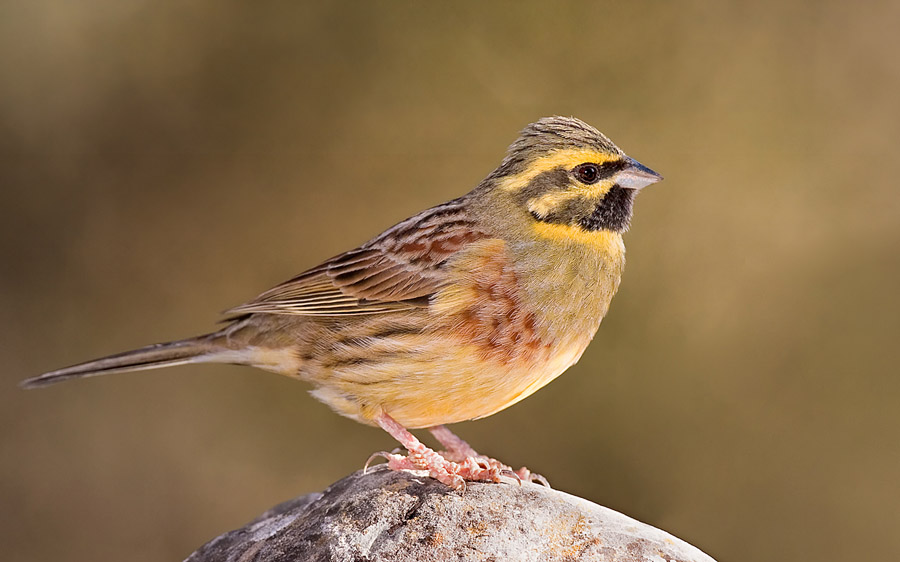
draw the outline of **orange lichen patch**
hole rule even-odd
[[[466,526],[465,529],[468,534],[475,536],[481,536],[486,535],[489,530],[489,526],[487,522],[483,521],[476,521]]]
[[[603,542],[600,538],[592,535],[590,528],[584,517],[580,516],[572,523],[570,518],[561,518],[545,530],[545,538],[547,542],[545,555],[549,558],[567,560],[579,560],[585,552],[592,548],[600,546]]]
[[[444,544],[445,539],[443,534],[439,532],[435,532],[435,533],[427,537],[426,538],[426,542],[429,546],[434,547],[438,547]]]

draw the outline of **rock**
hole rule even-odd
[[[338,481],[322,493],[310,494],[278,505],[244,527],[216,538],[192,554],[185,562],[264,562],[363,561],[418,562],[474,560],[481,561],[591,561],[716,562],[703,552],[665,532],[578,497],[530,483],[469,484],[465,491],[453,491],[433,479],[408,472],[391,472],[382,465]]]

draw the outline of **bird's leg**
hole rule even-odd
[[[533,473],[525,467],[515,470],[497,460],[478,453],[464,440],[452,432],[446,426],[440,425],[428,429],[446,450],[439,453],[447,460],[459,462],[471,459],[488,469],[494,470],[522,481],[538,482],[550,488],[549,483],[543,476]]]
[[[445,449],[441,454],[447,459],[453,461],[459,461],[469,457],[480,458],[486,458],[473,449],[467,442],[452,432],[445,425],[440,425],[429,428],[429,430]]]
[[[500,482],[500,471],[495,468],[481,466],[474,457],[469,456],[458,462],[448,460],[422,443],[412,434],[387,414],[382,412],[374,420],[377,424],[395,438],[410,453],[406,456],[384,452],[375,453],[372,457],[381,456],[387,459],[389,468],[393,470],[427,470],[430,475],[448,486],[455,489],[465,488],[465,481],[485,481]]]

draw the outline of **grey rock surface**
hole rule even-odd
[[[244,527],[227,533],[207,543],[188,558],[187,562],[389,561],[394,562],[469,561],[522,561],[715,562],[710,556],[670,534],[583,499],[535,484],[492,484],[470,483],[465,491],[453,491],[433,479],[408,472],[393,472],[380,465],[365,474],[358,472],[340,480],[321,493],[309,494],[274,507]]]

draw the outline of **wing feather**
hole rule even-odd
[[[442,267],[449,258],[472,242],[488,237],[468,215],[464,197],[425,211],[393,227],[371,241],[355,249],[335,257],[263,293],[253,300],[224,312],[230,317],[259,313],[321,316],[378,314],[419,307],[446,283],[446,270]]]

